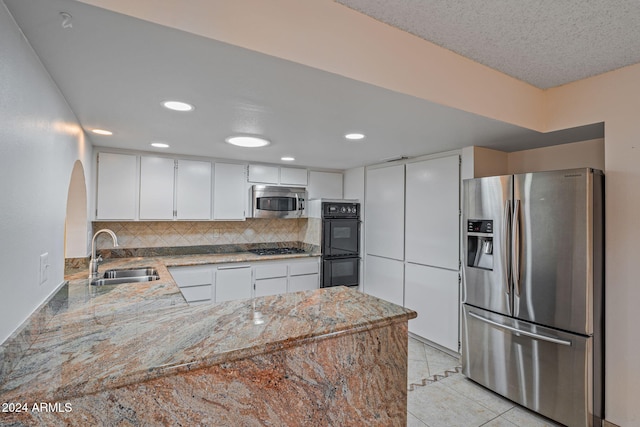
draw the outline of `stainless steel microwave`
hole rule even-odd
[[[252,212],[254,218],[299,218],[307,216],[306,204],[307,192],[305,188],[299,187],[282,187],[276,186],[254,185],[252,188]]]

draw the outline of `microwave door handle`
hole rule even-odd
[[[298,212],[298,217],[301,217],[302,215],[302,207],[300,204],[300,198],[298,197],[298,193],[296,193],[296,209]]]
[[[298,212],[298,217],[300,217],[302,213],[302,210],[300,208],[300,203],[298,194],[296,192],[295,196],[296,200],[296,209]]]

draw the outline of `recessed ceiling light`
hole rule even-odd
[[[161,104],[166,108],[171,110],[185,112],[194,110],[194,106],[190,104],[183,102],[177,101],[173,101],[169,100],[171,101],[166,101]]]
[[[260,137],[250,136],[235,136],[233,137],[228,137],[225,141],[230,144],[242,147],[253,148],[266,146],[270,144],[270,141]]]
[[[169,144],[161,142],[152,142],[150,145],[157,148],[169,148]]]
[[[286,157],[281,157],[281,160],[284,161],[294,161],[295,159],[294,157],[288,156],[284,156]]]
[[[349,140],[361,140],[365,138],[365,135],[361,133],[348,133],[350,134],[346,134],[344,137]]]
[[[101,129],[93,129],[92,132],[96,134],[109,136],[113,134],[113,132],[107,130]]]

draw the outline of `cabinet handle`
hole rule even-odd
[[[219,270],[241,269],[248,268],[252,267],[249,265],[242,265],[240,266],[226,266],[216,268]]]

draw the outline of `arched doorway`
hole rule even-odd
[[[86,185],[84,170],[81,162],[77,160],[74,165],[71,177],[68,191],[66,217],[65,220],[65,259],[72,258],[86,258],[88,253],[88,231],[87,210],[88,212]]]

